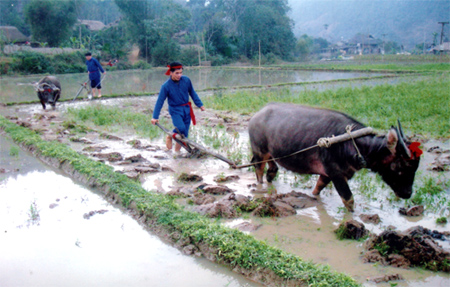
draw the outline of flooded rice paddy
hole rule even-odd
[[[378,214],[382,221],[378,224],[365,223],[366,228],[377,235],[391,225],[401,231],[413,226],[421,225],[432,230],[448,231],[448,225],[436,225],[436,218],[442,215],[438,212],[428,212],[418,217],[406,217],[399,214],[398,209],[401,203],[391,202],[392,191],[378,181],[372,173],[355,176],[350,185],[355,197],[355,213],[349,214],[343,209],[342,202],[333,187],[327,187],[320,195],[317,206],[298,210],[296,215],[283,218],[262,218],[244,215],[237,219],[221,220],[224,224],[232,227],[244,223],[249,223],[259,227],[250,233],[255,237],[312,262],[330,265],[333,270],[349,274],[365,286],[393,286],[388,283],[375,284],[366,278],[391,274],[401,274],[406,280],[395,281],[396,286],[450,286],[450,275],[442,272],[431,272],[421,268],[403,269],[383,266],[379,264],[362,264],[363,242],[336,239],[334,231],[342,220],[353,219],[360,220],[361,214]],[[53,236],[63,242],[69,241],[71,256],[83,247],[102,245],[95,238],[100,236],[93,226],[112,227],[119,235],[103,231],[108,235],[100,242],[109,241],[114,237],[121,238],[121,242],[107,248],[114,251],[105,266],[111,266],[114,258],[138,262],[142,259],[126,259],[125,254],[117,253],[121,246],[133,247],[138,244],[127,234],[140,231],[147,235],[141,241],[147,245],[165,246],[169,251],[148,256],[175,258],[172,263],[184,262],[183,267],[187,265],[202,266],[206,274],[214,273],[217,267],[201,260],[183,256],[177,250],[165,245],[152,235],[145,232],[138,224],[134,227],[124,219],[114,219],[113,215],[125,216],[120,210],[103,201],[94,194],[66,178],[44,167],[42,171],[30,171],[20,178],[32,182],[32,186],[39,186],[32,178],[45,178],[46,187],[65,181],[64,186],[71,182],[78,195],[56,194],[49,193],[48,197],[31,192],[31,197],[24,196],[14,199],[22,202],[25,207],[13,222],[3,222],[18,234],[24,230],[40,227],[29,223],[30,209],[37,200],[44,200],[37,206],[43,206],[41,219],[56,211],[67,201],[71,210],[61,218],[67,219],[69,224],[77,225],[72,217],[75,212],[87,230],[74,235],[74,229],[62,231],[65,223],[58,222],[42,224],[48,230],[62,230]],[[104,139],[95,134],[86,135],[92,146],[104,146],[102,153],[118,152],[127,157],[139,154],[150,162],[159,164],[169,168],[163,171],[141,175],[140,180],[144,189],[165,193],[178,189],[193,190],[196,185],[177,182],[177,177],[183,172],[201,175],[205,184],[215,184],[214,176],[238,175],[240,179],[225,184],[236,193],[251,197],[261,197],[270,192],[288,193],[293,190],[310,195],[317,177],[302,177],[281,169],[272,186],[256,185],[255,174],[248,169],[231,170],[227,164],[216,159],[208,158],[196,159],[188,158],[184,152],[180,155],[164,150],[163,137],[152,141],[135,135],[131,130],[119,126],[107,130],[123,139],[118,141]],[[43,112],[39,104],[15,106],[1,109],[2,114],[32,119],[36,114],[54,115],[50,122],[57,125],[65,119],[67,107],[81,107],[93,104],[117,106],[133,109],[137,112],[153,107],[155,97],[140,97],[136,98],[108,99],[92,102],[60,103],[56,112]],[[239,133],[234,143],[242,154],[248,154],[248,138],[245,129],[246,122],[242,121],[235,126]],[[224,283],[203,286],[254,286],[232,274],[220,269]],[[201,134],[212,132],[204,125],[211,114],[198,113],[199,126],[192,127],[192,138],[198,140]],[[434,157],[425,151],[418,177],[439,175],[427,170]],[[156,147],[148,150],[139,150],[126,143],[131,140],[137,140]],[[6,183],[17,184],[18,174],[12,179],[7,179],[0,174],[0,197]],[[348,83],[309,85],[312,89],[361,84],[352,82]],[[450,149],[450,142],[428,141],[423,150],[438,145],[445,149]],[[85,212],[107,209],[104,214],[94,214],[88,221],[82,217]],[[396,79],[385,79],[363,82],[374,85],[402,80]],[[191,79],[198,73],[196,89],[201,89],[200,71],[193,70],[191,74],[186,73]],[[66,141],[76,150],[80,152],[89,145]],[[127,166],[106,162],[122,172]],[[143,268],[129,276],[138,278],[144,272]],[[450,251],[449,241],[439,241],[443,247]],[[2,148],[2,159],[12,157]],[[21,154],[20,158],[26,162],[34,160]],[[286,82],[292,82],[291,74],[286,72]],[[32,163],[22,163],[24,172]],[[168,269],[179,270],[178,265],[169,265]],[[36,241],[42,244],[40,235],[36,232]],[[13,165],[6,164],[5,169],[14,170]],[[450,199],[450,190],[446,190],[446,201]],[[180,203],[192,208],[186,201],[180,199]],[[87,194],[92,194],[88,201],[82,201]],[[54,209],[49,209],[51,203],[59,204]],[[139,264],[151,266],[155,263],[144,262]],[[37,261],[30,261],[31,266],[39,265]],[[443,174],[445,180],[449,179],[449,172]],[[136,285],[148,281],[140,278]],[[293,86],[292,89],[304,89],[305,87]],[[201,96],[206,96],[212,92],[203,92]],[[61,235],[72,235],[69,240]],[[159,86],[166,77],[160,77]],[[60,186],[56,188],[60,192],[65,189]],[[364,188],[370,192],[358,192]],[[184,286],[201,286],[197,285],[180,284]],[[47,250],[49,254],[58,252]],[[17,238],[18,243],[25,240]],[[160,243],[152,243],[154,239]],[[92,201],[92,206],[86,207]],[[135,253],[132,248],[129,253]],[[165,278],[157,277],[159,281]],[[19,89],[24,86],[15,86]]]
[[[220,69],[216,68],[200,69],[192,69],[186,68],[184,74],[190,78],[195,85],[195,89],[200,90],[221,87],[233,87],[263,85],[271,85],[281,83],[297,83],[356,78],[381,75],[359,72],[337,72],[315,71],[272,70],[262,69]],[[142,70],[120,71],[108,72],[102,84],[102,93],[106,95],[117,94],[152,93],[159,93],[160,86],[167,78],[162,69],[153,69],[151,70]],[[2,95],[0,98],[0,103],[23,102],[33,101],[37,100],[36,93],[30,83],[39,81],[43,76],[31,76],[27,77],[0,77],[0,86],[2,90]],[[80,84],[87,81],[87,74],[70,74],[56,75],[60,81],[62,86],[62,99],[70,99],[74,98],[80,88]]]
[[[20,150],[17,155],[10,155],[11,151],[19,148],[0,134],[0,151],[1,167],[7,171],[0,175],[0,286],[260,286],[231,271],[224,267],[204,259],[187,256],[149,232],[132,217],[119,208],[105,201],[101,196],[46,166],[31,155]]]

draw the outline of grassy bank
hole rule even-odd
[[[176,232],[182,235],[180,239],[187,239],[196,246],[207,245],[215,260],[238,270],[249,270],[254,273],[266,271],[270,275],[262,278],[269,278],[271,273],[283,280],[273,285],[282,285],[286,283],[292,286],[306,285],[313,286],[358,286],[360,285],[347,275],[331,271],[328,266],[318,265],[304,261],[300,258],[282,251],[239,231],[228,228],[215,223],[209,219],[196,213],[189,212],[175,202],[171,197],[146,191],[136,182],[119,173],[114,172],[112,167],[90,159],[83,155],[77,153],[66,145],[56,142],[48,142],[41,139],[35,132],[12,123],[0,115],[0,128],[7,132],[12,139],[29,150],[31,150],[40,158],[50,158],[59,165],[70,165],[76,173],[85,178],[92,185],[111,194],[116,195],[124,207],[133,206],[138,213],[146,216],[148,221],[152,222],[151,228],[163,227],[170,235]],[[269,284],[274,282],[264,282]]]
[[[324,91],[308,90],[298,93],[291,92],[289,89],[256,91],[240,91],[228,94],[218,93],[211,97],[203,99],[205,106],[218,110],[230,110],[245,114],[253,114],[270,102],[286,102],[333,109],[347,113],[365,124],[381,130],[385,130],[395,123],[398,117],[402,122],[403,126],[409,133],[422,134],[428,136],[440,138],[450,138],[450,113],[449,109],[450,95],[450,81],[446,75],[440,75],[427,81],[405,82],[394,85],[381,85],[373,87],[364,86],[360,88],[354,88],[348,87]]]
[[[354,56],[352,60],[340,60],[324,61],[309,63],[298,63],[279,66],[277,67],[286,68],[312,69],[325,70],[363,71],[375,71],[398,72],[437,72],[450,71],[450,55],[364,55],[362,56]]]

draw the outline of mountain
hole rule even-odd
[[[296,37],[306,34],[315,37],[321,37],[331,42],[336,42],[342,40],[348,40],[359,33],[370,35],[378,39],[383,39],[387,41],[394,41],[403,45],[407,49],[411,49],[417,44],[425,42],[432,43],[434,38],[433,33],[438,33],[437,40],[439,44],[442,25],[437,22],[448,22],[450,18],[450,0],[321,0],[288,0],[291,10],[288,15],[295,22],[294,33]],[[450,24],[445,26],[445,37],[450,38]]]

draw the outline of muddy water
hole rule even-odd
[[[186,68],[184,74],[191,78],[197,90],[220,87],[233,87],[259,85],[270,85],[278,83],[295,83],[342,79],[347,79],[380,75],[375,73],[341,72],[303,71],[285,70],[231,69],[210,68],[196,69]],[[158,92],[161,85],[167,78],[162,69],[153,69],[151,70],[139,70],[107,72],[107,76],[102,83],[102,87],[103,94],[148,93],[153,93]],[[37,100],[36,93],[31,85],[25,85],[39,80],[42,76],[31,76],[29,77],[1,77],[0,82],[1,92],[0,103],[20,102],[33,101]],[[87,78],[87,74],[65,74],[61,75],[56,75],[60,80],[62,87],[62,99],[70,99],[74,98],[80,88],[80,84],[86,82]]]
[[[92,192],[68,178],[50,169],[28,154],[20,150],[18,156],[9,154],[18,147],[0,135],[0,167],[9,171],[0,175],[0,286],[260,286],[230,271],[226,268],[203,259],[184,256],[176,249],[164,243],[157,237],[148,232],[131,217]]]

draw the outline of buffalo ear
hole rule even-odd
[[[397,131],[395,127],[391,127],[386,137],[387,141],[387,147],[391,152],[391,153],[395,155],[396,153],[396,147],[399,140]]]
[[[401,133],[399,131],[396,127],[391,127],[386,137],[387,137],[387,147],[391,152],[391,153],[395,155],[398,151],[399,154],[408,158],[411,158],[411,153],[409,149],[406,145]]]

